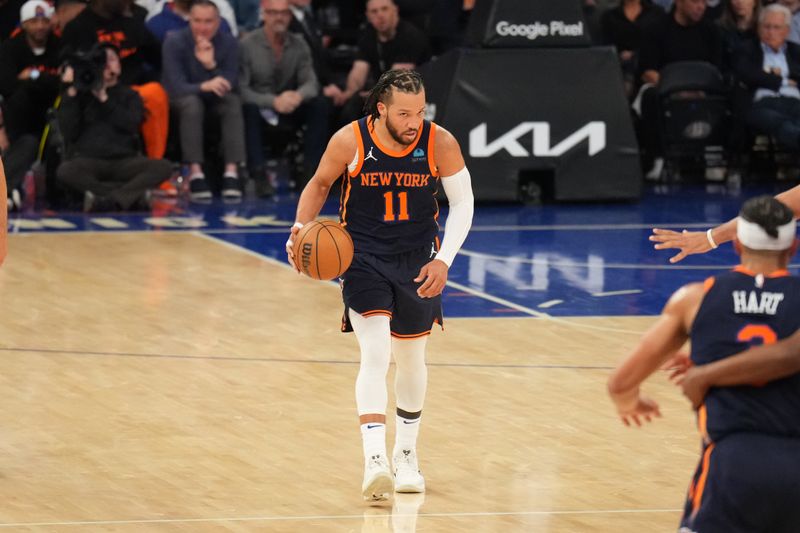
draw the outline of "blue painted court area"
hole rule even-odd
[[[456,317],[551,316],[621,316],[658,314],[669,295],[684,283],[702,280],[737,263],[737,258],[730,243],[711,253],[691,257],[673,266],[667,261],[672,253],[654,250],[648,239],[651,227],[704,229],[734,217],[744,199],[760,194],[772,194],[790,187],[790,183],[773,187],[727,188],[723,186],[661,187],[647,190],[641,202],[609,204],[558,204],[539,206],[505,205],[478,205],[471,233],[450,271],[450,286],[446,289],[444,303],[446,316]],[[291,194],[272,201],[249,201],[227,205],[219,201],[203,206],[164,203],[149,214],[111,214],[102,216],[64,213],[47,216],[28,214],[10,217],[10,232],[145,231],[200,231],[269,258],[285,261],[284,246],[294,215],[297,198]],[[330,200],[322,215],[336,216],[338,203]]]

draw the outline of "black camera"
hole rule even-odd
[[[88,50],[81,50],[71,53],[64,62],[73,69],[73,87],[79,92],[87,92],[101,89],[103,86],[104,71],[107,63],[106,47],[98,43]]]

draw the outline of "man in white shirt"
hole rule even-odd
[[[787,41],[789,34],[792,15],[788,8],[778,4],[771,4],[761,11],[758,24],[759,41],[747,42],[740,50],[734,67],[738,79],[746,85],[752,95],[752,105],[745,115],[746,123],[757,132],[774,136],[782,145],[791,150],[800,150],[800,91],[797,84],[800,79],[800,45]]]

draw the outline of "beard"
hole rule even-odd
[[[404,146],[408,146],[416,140],[417,134],[417,130],[408,130],[401,132],[391,124],[391,122],[387,116],[386,125],[387,130],[395,141],[400,144]],[[414,136],[409,140],[402,134],[414,132]]]

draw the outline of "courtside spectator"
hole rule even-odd
[[[204,117],[208,111],[219,117],[225,167],[222,185],[222,196],[229,199],[241,197],[238,175],[238,163],[245,161],[242,103],[238,91],[239,50],[237,39],[229,33],[220,31],[220,18],[218,9],[212,0],[195,0],[191,7],[188,27],[168,34],[163,46],[164,66],[164,83],[170,96],[171,102],[178,114],[182,160],[190,165],[190,176],[189,187],[191,198],[196,201],[209,200],[211,194],[202,165],[204,161]]]

